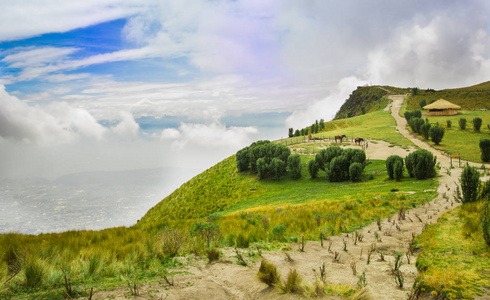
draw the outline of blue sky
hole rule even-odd
[[[276,139],[286,135],[288,127],[302,128],[319,119],[330,120],[350,93],[359,85],[376,84],[440,89],[472,85],[489,80],[490,71],[489,4],[485,1],[380,1],[258,1],[158,0],[16,1],[0,0],[0,156],[0,177],[35,176],[49,171],[51,176],[77,171],[172,166],[199,152],[201,160],[192,161],[205,167],[235,152],[240,148],[260,138]],[[51,152],[64,159],[64,164],[53,162]],[[40,156],[39,160],[24,164],[25,157]],[[24,167],[16,169],[14,161]]]

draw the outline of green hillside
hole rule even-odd
[[[362,86],[353,91],[349,97],[341,107],[334,118],[335,120],[348,118],[350,117],[362,115],[366,113],[373,112],[384,108],[388,104],[389,100],[384,97],[391,94],[406,94],[409,89],[405,89],[387,86]]]
[[[460,106],[464,110],[490,109],[490,81],[468,87],[452,89],[447,89],[435,91],[431,89],[423,90],[419,89],[416,94],[409,97],[407,101],[407,110],[420,109],[419,102],[425,99],[428,105],[433,100],[437,100],[442,98]]]

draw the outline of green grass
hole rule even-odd
[[[460,106],[466,110],[488,109],[490,106],[490,82],[486,82],[477,85],[463,88],[442,90],[433,92],[429,92],[421,89],[416,96],[411,96],[407,98],[408,103],[407,108],[408,110],[421,109],[419,103],[424,98],[426,101],[428,105],[431,100],[437,100],[442,98]]]
[[[462,159],[463,159],[475,162],[482,162],[480,156],[481,154],[479,146],[479,142],[481,138],[490,138],[490,131],[487,126],[490,122],[490,111],[461,111],[460,114],[453,116],[433,116],[427,117],[433,126],[437,123],[441,126],[445,128],[445,134],[440,144],[441,145],[436,145],[429,140],[424,140],[436,148],[452,154],[460,154]],[[483,122],[482,123],[481,132],[474,132],[472,120],[477,117],[481,118]],[[467,120],[466,130],[461,130],[459,127],[459,118],[466,118]],[[451,120],[452,124],[451,128],[447,128],[447,120]],[[423,136],[418,135],[419,138],[423,139]],[[427,118],[423,116],[424,119]]]
[[[434,296],[446,299],[473,299],[476,295],[489,297],[490,281],[490,250],[486,245],[482,236],[480,227],[476,226],[476,231],[472,233],[465,231],[465,223],[475,219],[479,221],[479,208],[468,209],[460,207],[443,215],[436,224],[429,226],[416,240],[417,244],[424,249],[417,259],[416,266],[421,272],[417,279],[421,284],[424,292],[429,293]]]
[[[345,135],[349,137],[361,137],[371,139],[383,140],[399,146],[409,146],[414,145],[410,141],[395,131],[396,123],[390,111],[379,110],[371,113],[346,119],[335,120],[325,123],[325,130],[317,134],[313,134],[314,137],[333,138],[337,135]],[[298,142],[300,138],[296,137],[283,140],[285,144],[289,145]]]

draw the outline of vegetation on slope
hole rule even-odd
[[[445,129],[444,137],[439,145],[436,145],[428,139],[426,140],[420,135],[417,136],[435,148],[439,149],[451,154],[460,154],[462,159],[463,159],[475,162],[482,162],[480,153],[479,142],[481,138],[489,138],[490,130],[487,126],[490,122],[490,111],[461,111],[460,114],[452,116],[431,116],[427,117],[423,116],[424,120],[427,119],[434,126],[437,124]],[[481,118],[483,122],[480,132],[474,132],[473,127],[472,118]],[[460,128],[458,123],[460,118],[464,118],[467,119],[467,126],[464,130]],[[451,121],[451,128],[448,128],[447,121]]]
[[[404,94],[408,92],[408,89],[404,89],[386,86],[381,87],[379,86],[363,86],[356,89],[343,104],[335,116],[335,120],[348,118],[361,115],[383,109],[389,103],[389,99],[386,99],[385,96],[391,94]]]
[[[433,100],[437,100],[442,98],[460,106],[464,110],[471,110],[486,109],[490,108],[490,81],[468,87],[453,89],[447,89],[436,91],[431,89],[423,90],[418,89],[415,95],[408,97],[407,110],[420,109],[419,103],[425,98],[427,105]]]

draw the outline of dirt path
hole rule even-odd
[[[304,253],[296,250],[301,246],[293,243],[288,253],[294,262],[287,262],[285,252],[271,251],[263,251],[263,256],[277,266],[282,278],[286,278],[288,272],[295,268],[305,281],[313,283],[316,277],[314,270],[318,273],[320,265],[325,264],[327,272],[326,281],[330,284],[341,284],[356,287],[360,275],[365,272],[367,288],[373,299],[407,299],[417,275],[415,264],[418,252],[410,253],[409,246],[413,236],[421,233],[425,225],[436,222],[440,215],[457,206],[452,200],[457,180],[460,176],[461,169],[452,169],[449,175],[446,171],[451,165],[447,156],[411,135],[406,128],[406,121],[398,115],[404,99],[402,95],[390,96],[393,101],[391,106],[393,115],[397,123],[396,129],[419,147],[430,151],[435,154],[442,167],[437,198],[421,206],[407,211],[404,219],[397,215],[381,220],[380,224],[373,223],[357,232],[365,237],[360,241],[355,242],[353,234],[332,237],[321,246],[319,242],[307,242]],[[244,255],[250,264],[247,268],[236,264],[235,253],[230,249],[223,249],[227,261],[212,264],[208,264],[203,260],[188,258],[183,259],[185,273],[174,276],[175,286],[170,287],[163,284],[146,285],[141,288],[141,295],[133,299],[287,299],[301,299],[299,296],[279,294],[277,290],[271,289],[256,279],[256,274],[260,264],[260,258],[251,259],[243,249]],[[397,147],[388,147],[388,143],[380,142],[370,145],[366,155],[370,158],[386,159],[391,154],[407,155],[407,150]],[[403,264],[400,269],[404,278],[404,288],[398,288],[390,271],[396,252],[403,253]],[[128,299],[128,288],[113,291],[96,293],[93,299]],[[372,248],[376,249],[372,254],[368,265],[368,254]],[[335,260],[335,253],[339,255],[339,259]],[[353,263],[357,274],[353,273]],[[380,258],[383,252],[384,259]]]

